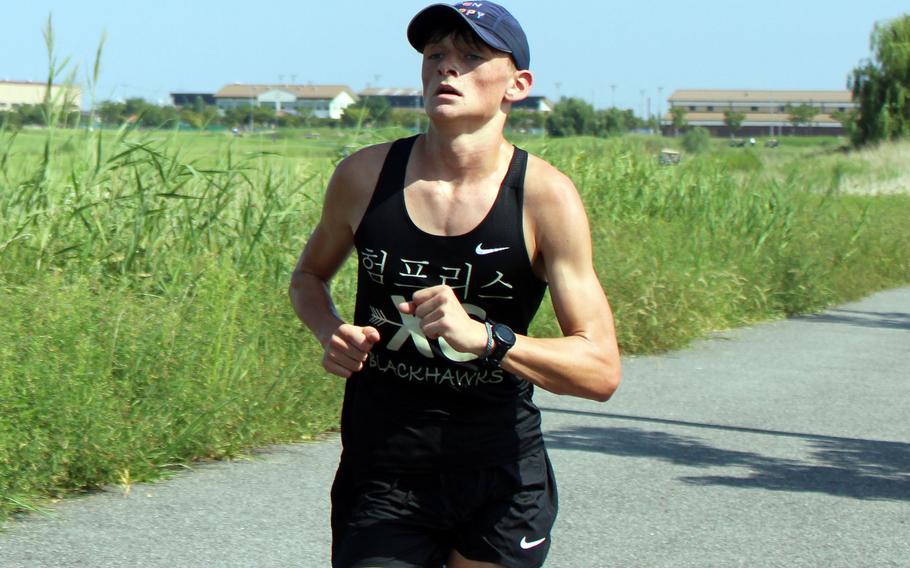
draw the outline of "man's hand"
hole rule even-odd
[[[381,338],[378,330],[373,327],[361,327],[342,323],[324,343],[324,353],[322,361],[322,365],[325,370],[335,375],[348,379],[352,373],[362,370],[364,365],[373,346]]]
[[[479,356],[483,354],[487,343],[487,332],[484,324],[470,317],[456,296],[452,288],[446,285],[440,285],[420,290],[414,293],[412,301],[399,304],[398,308],[402,313],[414,316],[420,320],[423,333],[429,339],[443,338],[453,348],[462,353],[472,353]]]

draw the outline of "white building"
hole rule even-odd
[[[217,107],[225,110],[233,108],[253,106],[272,106],[276,112],[286,111],[307,112],[318,118],[340,119],[345,108],[358,100],[350,88],[344,85],[298,85],[228,84],[214,94]]]
[[[544,96],[528,96],[528,97],[513,104],[511,109],[516,109],[529,110],[537,112],[551,112],[554,110],[555,104]]]
[[[7,81],[0,80],[0,111],[8,111],[20,105],[34,105],[43,104],[47,90],[47,84],[43,82]],[[72,108],[77,109],[81,108],[81,90],[78,86],[54,84],[51,88],[50,96],[52,100],[59,104],[67,104]]]

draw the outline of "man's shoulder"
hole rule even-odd
[[[339,194],[344,200],[368,200],[374,190],[385,161],[393,142],[386,142],[365,147],[354,152],[336,165],[329,187],[329,194]]]
[[[368,146],[353,153],[337,164],[329,182],[325,198],[326,216],[349,226],[353,231],[358,225],[371,199],[384,163],[392,144],[392,142]]]
[[[355,179],[363,181],[366,178],[373,177],[374,183],[379,174],[393,142],[387,142],[378,144],[367,146],[356,151],[339,162],[335,169],[335,176],[354,176]]]
[[[569,177],[547,161],[533,154],[529,154],[524,187],[525,197],[530,205],[555,205],[567,199],[576,199],[578,194],[577,190],[573,182]]]

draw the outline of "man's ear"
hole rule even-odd
[[[511,103],[523,100],[528,97],[533,84],[533,74],[528,70],[516,70],[513,78],[512,83],[506,92],[505,100]]]

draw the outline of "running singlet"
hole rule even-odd
[[[399,312],[397,304],[410,300],[416,290],[442,284],[451,286],[467,312],[476,319],[506,323],[516,332],[524,335],[542,300],[547,285],[532,272],[522,228],[523,187],[528,153],[515,147],[510,167],[492,207],[479,226],[460,236],[439,236],[426,233],[416,226],[407,213],[404,197],[405,172],[415,137],[395,141],[388,153],[370,203],[354,237],[358,258],[358,283],[355,312],[355,325],[375,327],[381,335],[362,371],[347,380],[341,421],[344,460],[352,466],[382,471],[417,472],[485,466],[510,462],[542,447],[539,410],[532,401],[533,385],[501,369],[487,369],[472,355],[457,352],[443,340],[428,340],[421,332],[417,318]]]

